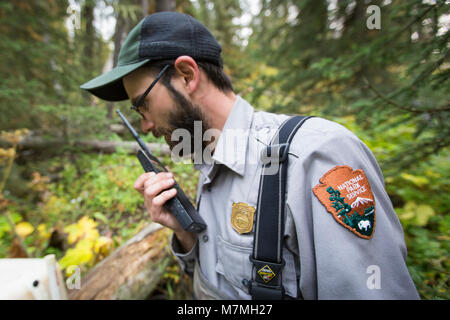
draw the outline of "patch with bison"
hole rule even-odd
[[[320,179],[320,183],[313,188],[313,193],[332,215],[337,222],[358,236],[365,239],[372,239],[375,228],[375,200],[368,180],[363,170],[359,169],[355,170],[348,166],[344,165],[334,167],[323,175]]]

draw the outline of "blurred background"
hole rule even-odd
[[[112,103],[101,101],[79,89],[81,84],[110,69],[116,64],[120,47],[128,32],[146,15],[158,11],[178,11],[192,15],[204,23],[222,45],[225,70],[232,80],[236,93],[244,97],[257,109],[279,113],[316,115],[341,123],[360,137],[374,153],[382,168],[388,193],[404,228],[408,254],[407,265],[422,299],[449,299],[450,182],[449,29],[450,24],[449,1],[440,0],[245,0],[48,0],[44,1],[5,0],[0,5],[0,258],[55,256],[69,278],[77,265],[83,277],[150,223],[141,196],[131,187],[142,170],[130,147],[131,137],[113,111],[119,107],[137,129],[139,118],[130,111],[128,102]],[[167,249],[167,233],[159,237],[156,258],[151,262],[157,276],[146,295],[148,299],[190,299],[191,282],[180,270]],[[155,153],[163,158],[189,196],[195,199],[198,174],[189,163],[172,163],[161,140],[148,136],[144,139],[152,145]]]

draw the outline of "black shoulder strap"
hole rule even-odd
[[[256,217],[253,252],[250,258],[253,264],[253,278],[248,284],[250,293],[254,300],[262,300],[283,299],[284,293],[281,276],[284,261],[282,257],[285,217],[285,192],[288,162],[288,155],[289,145],[297,131],[309,117],[301,116],[295,116],[288,119],[280,126],[271,143],[263,153],[262,158],[263,166],[260,181]]]

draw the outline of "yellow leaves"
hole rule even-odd
[[[37,228],[38,232],[39,238],[45,240],[49,239],[51,235],[51,232],[48,230],[46,225],[44,224],[39,224]]]
[[[27,129],[16,129],[18,130],[10,131],[11,132],[6,131],[2,131],[0,134],[0,138],[10,143],[10,144],[17,145],[23,137],[29,134],[29,130]]]
[[[395,179],[394,177],[386,177],[385,179],[385,183],[388,184],[392,183],[396,180]]]
[[[261,79],[261,77],[271,77],[276,76],[279,72],[280,71],[276,68],[272,67],[265,64],[260,64],[253,69],[253,71],[250,75],[246,80],[248,82],[253,82],[257,81]]]
[[[411,182],[417,186],[420,187],[424,186],[428,184],[429,184],[429,180],[426,178],[421,176],[417,176],[406,173],[401,173],[400,177],[401,176],[404,179]]]
[[[16,146],[23,137],[29,133],[28,129],[18,129],[18,130],[7,132],[9,131],[2,131],[0,134],[0,140],[6,141],[7,142],[13,145],[13,147],[8,149],[0,148],[0,165],[4,160],[8,161],[8,159],[11,165],[13,163],[12,162],[15,157],[16,153],[15,148]],[[0,190],[0,194],[1,192],[3,190]]]
[[[96,262],[96,257],[100,259],[109,255],[113,246],[113,242],[110,238],[102,236],[96,239],[82,239],[78,241],[75,247],[67,250],[63,258],[59,259],[59,264],[61,268],[66,269],[66,275],[69,276],[69,271],[66,267],[73,266],[79,266],[86,265],[91,266]]]
[[[112,239],[107,237],[101,236],[96,241],[94,245],[94,250],[96,254],[100,254],[104,256],[108,256],[113,245],[113,241]]]
[[[75,247],[67,250],[65,256],[58,261],[61,268],[65,269],[70,266],[78,266],[92,263],[94,256],[93,249],[92,251],[93,246],[93,242],[87,238],[83,240],[79,241]],[[68,274],[66,269],[67,276]]]
[[[14,148],[10,148],[6,149],[0,148],[0,160],[8,160],[6,159],[14,158],[16,153]]]
[[[402,222],[406,224],[410,224],[421,227],[426,226],[430,218],[435,215],[433,208],[427,205],[417,205],[415,202],[411,201],[406,203],[406,204],[403,208],[399,210],[399,215],[398,213],[399,218]]]
[[[86,216],[84,216],[76,223],[65,227],[64,230],[68,235],[68,243],[72,244],[76,243],[74,248],[68,249],[64,257],[60,259],[59,263],[61,268],[65,269],[70,266],[74,265],[78,266],[85,265],[93,265],[95,261],[107,256],[110,252],[113,245],[112,239],[108,237],[100,236],[97,227],[98,223]],[[68,270],[66,270],[66,274],[68,275]]]
[[[79,220],[77,224],[72,224],[64,228],[64,231],[69,234],[68,237],[68,244],[72,244],[82,239],[86,239],[93,240],[99,237],[99,234],[96,228],[98,223],[91,219],[85,216]]]
[[[442,175],[441,174],[430,169],[426,169],[425,172],[424,172],[427,177],[434,178],[438,179],[441,178]]]
[[[270,66],[265,65],[263,69],[262,67],[262,71],[261,69],[263,75],[270,77],[278,75],[279,71],[278,69]]]
[[[16,231],[19,236],[23,238],[25,238],[32,233],[33,233],[34,229],[34,227],[28,222],[21,222],[16,225]]]

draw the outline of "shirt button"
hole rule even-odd
[[[209,239],[209,238],[205,233],[205,236],[204,234],[202,238],[203,242],[207,242]]]

